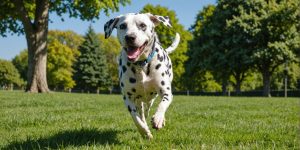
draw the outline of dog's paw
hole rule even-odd
[[[159,113],[155,113],[155,116],[154,114],[151,121],[152,123],[152,127],[155,129],[161,129],[164,125],[165,127],[165,119],[164,114]]]
[[[153,139],[153,135],[150,133],[148,133],[146,137],[149,141],[150,140]]]

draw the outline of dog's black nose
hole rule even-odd
[[[136,37],[136,35],[132,34],[128,35],[126,35],[125,38],[126,42],[129,43],[133,43],[135,41]]]

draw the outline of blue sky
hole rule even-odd
[[[139,12],[143,7],[145,5],[149,3],[155,5],[159,5],[167,7],[170,9],[175,11],[180,23],[187,29],[194,23],[196,15],[203,7],[209,4],[215,4],[215,0],[132,0],[130,5],[124,6],[126,7],[121,6],[119,12],[111,13],[108,17],[101,13],[100,18],[93,23],[86,21],[81,21],[80,19],[68,18],[67,15],[64,18],[64,22],[60,21],[62,20],[54,14],[50,14],[50,19],[54,22],[49,24],[49,29],[52,30],[56,29],[59,30],[72,30],[78,33],[83,35],[87,29],[90,24],[95,28],[96,32],[100,32],[103,33],[103,26],[105,22],[112,18],[121,14],[135,12]],[[22,50],[27,47],[26,40],[24,35],[19,36],[15,35],[9,35],[6,37],[0,37],[0,58],[10,60]]]

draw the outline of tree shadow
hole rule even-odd
[[[120,144],[120,142],[116,139],[118,131],[114,130],[106,130],[100,131],[96,129],[82,129],[78,130],[73,130],[65,131],[61,132],[49,137],[46,137],[38,139],[28,139],[25,141],[12,143],[3,148],[4,150],[19,149],[59,149],[64,147],[73,146],[94,145],[98,144],[105,145],[112,145]]]

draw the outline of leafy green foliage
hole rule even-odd
[[[296,63],[292,63],[287,66],[287,77],[288,81],[287,86],[288,89],[297,89],[300,83],[300,66]],[[281,90],[284,89],[284,85],[285,71],[285,64],[281,65],[274,71],[274,74],[272,78],[271,87],[273,89]]]
[[[82,88],[86,90],[96,90],[100,88],[109,88],[111,84],[111,78],[109,74],[106,57],[104,51],[100,46],[100,42],[98,37],[94,31],[91,26],[90,26],[84,38],[85,39],[83,43],[79,46],[80,55],[74,67],[75,71],[74,78],[77,84],[77,87]]]
[[[269,95],[270,82],[270,78],[278,66],[289,61],[291,62],[296,60],[296,51],[299,47],[300,41],[299,42],[300,36],[297,28],[300,22],[298,18],[300,13],[299,6],[299,1],[295,0],[283,1],[268,1],[260,0],[258,1],[248,1],[240,4],[239,12],[243,12],[239,16],[235,16],[231,21],[228,21],[228,26],[234,25],[240,28],[239,34],[244,35],[248,37],[244,43],[247,42],[251,43],[253,46],[251,47],[252,51],[251,59],[252,59],[256,66],[263,76],[264,86],[264,92],[265,96]]]
[[[72,67],[80,53],[77,49],[83,40],[83,38],[79,35],[72,31],[64,31],[54,30],[49,32],[48,37],[48,53],[47,74],[48,74],[47,78],[49,87],[53,89],[64,89],[64,90],[72,88],[76,85],[75,81],[73,79],[73,73],[74,71]]]
[[[205,7],[204,7],[202,11],[200,11],[197,15],[195,24],[190,28],[190,32],[191,31],[193,35],[193,40],[189,41],[190,47],[190,48],[187,53],[187,54],[189,58],[185,64],[186,72],[184,75],[185,79],[185,84],[186,88],[195,91],[209,91],[207,92],[217,91],[221,90],[219,82],[215,80],[215,76],[211,73],[206,65],[203,65],[208,58],[202,59],[202,57],[198,57],[197,53],[198,53],[200,45],[199,43],[200,39],[202,33],[200,32],[205,24],[207,23],[209,18],[212,16],[215,9],[215,5],[209,5]],[[209,87],[216,87],[214,88],[207,88]],[[197,62],[199,61],[203,62],[201,63]]]
[[[99,19],[100,13],[102,10],[107,15],[109,15],[109,11],[114,12],[119,10],[119,3],[123,6],[130,3],[130,0],[100,0],[102,1],[94,0],[77,0],[73,1],[65,0],[49,0],[49,13],[55,13],[63,19],[63,14],[68,14],[70,18],[79,18],[82,20],[88,20]],[[12,1],[8,0],[2,0],[0,4],[0,35],[4,36],[8,33],[14,33],[23,34],[24,30],[19,13],[24,13],[18,10],[16,6]],[[33,20],[36,18],[35,14],[36,8],[38,1],[32,0],[24,0],[23,2],[27,13],[30,19]]]
[[[0,105],[1,103],[0,116],[0,149],[103,149],[218,149],[300,149],[299,136],[299,98],[252,98],[230,97],[214,97],[174,96],[174,101],[167,111],[166,118],[166,125],[163,129],[158,131],[151,129],[153,133],[154,139],[150,141],[142,138],[138,132],[124,104],[120,95],[71,94],[66,93],[44,94],[29,94],[18,92],[6,92],[0,91]],[[151,110],[150,114],[153,114],[155,109]],[[149,125],[151,118],[147,118]],[[153,105],[157,106],[157,102]]]
[[[48,53],[47,74],[48,74],[47,78],[49,87],[56,89],[67,89],[71,88],[75,86],[75,82],[72,78],[73,74],[73,70],[72,66],[75,61],[75,56],[80,54],[77,50],[75,51],[65,45],[60,43],[58,40],[54,39],[49,42],[48,47]]]
[[[12,85],[10,84],[18,85],[16,86],[21,86],[23,84],[23,80],[21,79],[17,69],[15,67],[10,61],[2,60],[0,58],[0,86],[6,86],[8,87]]]
[[[222,90],[221,86],[215,79],[212,73],[208,71],[202,70],[200,70],[200,69],[195,72],[191,74],[189,72],[188,67],[187,70],[188,72],[184,74],[185,85],[188,90],[199,92],[218,92]]]
[[[250,58],[251,54],[250,43],[240,43],[243,41],[247,40],[247,36],[237,34],[240,28],[232,27],[227,26],[227,22],[235,16],[239,14],[238,8],[232,7],[229,8],[225,7],[226,3],[230,3],[230,6],[235,5],[230,1],[220,1],[216,7],[212,6],[206,7],[203,11],[199,13],[196,22],[192,27],[195,37],[192,43],[191,55],[191,63],[210,70],[218,74],[223,74],[214,76],[217,77],[221,77],[222,82],[228,80],[231,75],[235,78],[236,84],[236,89],[238,93],[240,91],[241,83],[245,77],[247,71],[252,63]]]
[[[73,75],[73,71],[72,66],[76,60],[80,53],[77,49],[83,40],[81,36],[77,34],[72,31],[62,31],[55,30],[49,31],[48,38],[48,53],[47,74],[48,74],[47,78],[50,88],[55,89],[66,89],[71,88],[75,86],[75,81],[72,79]],[[12,62],[16,67],[21,75],[21,78],[26,81],[27,80],[28,58],[28,53],[26,49],[14,58]]]
[[[13,59],[12,62],[18,71],[20,75],[20,76],[25,82],[27,79],[27,75],[28,65],[27,61],[28,63],[28,53],[26,49],[22,51],[21,50],[20,54],[16,55]]]
[[[157,26],[155,30],[163,47],[166,48],[170,46],[175,36],[176,31],[177,32],[181,35],[181,40],[179,44],[177,49],[171,54],[170,55],[172,62],[173,66],[174,78],[173,85],[175,90],[183,90],[184,88],[182,75],[183,75],[185,71],[184,64],[185,62],[188,58],[186,54],[188,47],[188,41],[190,41],[192,37],[190,33],[184,29],[183,25],[179,24],[175,11],[170,11],[167,7],[163,7],[159,5],[155,6],[149,4],[145,6],[144,7],[141,12],[146,13],[151,13],[157,15],[165,16],[169,16],[170,20],[172,24],[172,28],[169,28],[162,25]]]
[[[72,50],[77,51],[79,46],[83,41],[83,37],[82,36],[78,34],[73,31],[68,30],[66,31],[54,30],[50,30],[48,34],[48,38],[50,42],[53,39],[55,39],[59,41],[60,43],[65,45],[72,49]]]
[[[248,69],[256,67],[261,72],[263,79],[265,95],[269,94],[270,77],[276,68],[287,61],[294,62],[296,57],[296,52],[299,48],[299,32],[296,30],[299,25],[299,1],[294,0],[284,1],[271,1],[259,0],[255,1],[231,0],[219,0],[214,11],[213,6],[206,7],[203,11],[198,14],[196,22],[192,27],[192,31],[194,35],[194,39],[191,43],[191,52],[189,52],[190,59],[189,62],[190,70],[196,70],[199,68],[207,69],[213,72],[215,78],[222,77],[224,81],[229,81],[232,75],[235,79],[235,87],[238,92],[244,80],[248,74]]]
[[[111,38],[105,39],[105,38],[104,34],[98,34],[98,35],[100,42],[100,48],[103,49],[106,57],[108,68],[109,74],[111,78],[112,82],[112,84],[115,88],[119,88],[118,68],[117,58],[120,52],[121,48],[121,46],[117,38],[113,36],[109,37]]]
[[[46,73],[47,55],[47,43],[48,25],[50,20],[49,17],[50,12],[55,13],[63,18],[63,14],[69,14],[69,18],[79,18],[82,20],[88,20],[99,19],[99,15],[102,10],[108,15],[110,10],[113,11],[117,11],[119,7],[119,4],[124,5],[130,2],[130,0],[100,0],[102,1],[94,0],[76,0],[72,1],[64,0],[17,0],[2,0],[0,6],[0,35],[5,37],[8,32],[21,34],[25,33],[28,47],[28,69],[28,80],[26,88],[26,91],[35,93],[40,92],[49,92],[47,81]]]

